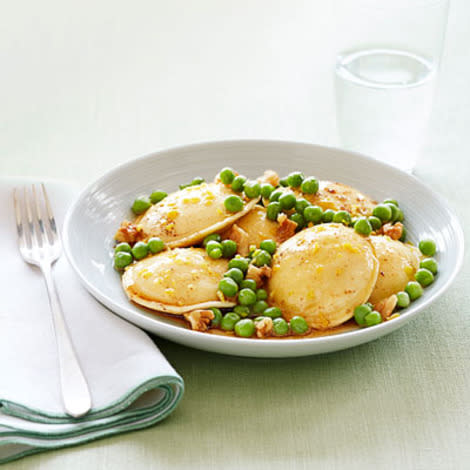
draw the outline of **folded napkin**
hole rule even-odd
[[[12,188],[32,182],[18,179],[0,179],[0,225],[1,229],[0,256],[0,290],[1,294],[0,311],[0,463],[45,450],[73,445],[119,433],[147,427],[163,419],[175,408],[183,393],[184,387],[183,381],[145,333],[112,313],[92,298],[79,283],[64,255],[55,263],[53,272],[72,340],[91,392],[92,400],[92,411],[80,419],[71,418],[64,412],[60,391],[57,356],[52,320],[44,281],[39,269],[24,262],[18,251],[12,203]],[[65,212],[77,189],[63,183],[51,182],[46,185],[58,226],[61,227]]]

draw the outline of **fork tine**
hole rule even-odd
[[[31,210],[29,203],[27,192],[27,188],[23,186],[23,207],[25,211],[26,215],[26,230],[25,232],[27,236],[28,240],[28,248],[31,249],[35,246],[33,232],[34,229],[33,224]]]
[[[40,202],[36,191],[36,187],[33,183],[32,187],[32,191],[34,203],[35,208],[36,218],[40,231],[41,237],[41,241],[44,242],[44,238],[45,234],[44,224],[42,215],[42,211],[40,206]]]
[[[25,232],[23,223],[22,210],[19,199],[18,194],[18,189],[14,188],[13,194],[16,223],[17,232],[20,246],[29,247],[30,244],[27,239]]]
[[[30,232],[32,249],[36,249],[40,247],[39,241],[38,230],[36,226],[35,222],[33,218],[30,199],[29,192],[25,186],[24,191],[24,201],[26,209],[27,216],[29,229]]]
[[[50,238],[51,243],[52,243],[58,238],[58,234],[55,220],[50,203],[47,192],[46,191],[44,183],[41,183],[41,184],[44,200],[47,215],[48,225],[49,230],[50,228],[50,233],[52,238]]]

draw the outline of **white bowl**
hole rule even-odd
[[[390,166],[361,155],[337,149],[296,142],[242,140],[205,143],[175,148],[154,153],[121,165],[111,170],[84,190],[68,211],[63,234],[65,250],[72,265],[87,289],[101,302],[120,316],[150,332],[182,344],[204,350],[241,356],[264,357],[289,357],[324,353],[352,347],[378,338],[399,328],[423,311],[447,289],[458,272],[463,260],[463,233],[457,217],[442,198],[414,177]],[[192,180],[196,175],[212,180],[218,170],[225,166],[231,166],[249,177],[255,177],[269,167],[284,175],[294,170],[302,170],[305,174],[349,184],[378,200],[390,197],[397,198],[405,214],[409,239],[415,242],[423,238],[432,238],[437,242],[440,273],[433,284],[425,289],[425,293],[396,319],[373,327],[323,337],[281,340],[261,340],[227,337],[192,331],[172,319],[149,313],[129,302],[121,287],[119,274],[112,267],[113,235],[123,219],[132,217],[129,208],[136,196],[149,194],[157,188],[170,192],[176,190],[179,184]]]

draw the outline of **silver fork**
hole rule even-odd
[[[31,190],[23,189],[23,196],[22,201],[20,192],[16,187],[13,194],[20,253],[26,262],[38,266],[41,270],[45,279],[53,321],[59,361],[59,368],[62,397],[66,413],[73,417],[79,417],[84,415],[91,409],[91,399],[88,386],[76,356],[64,319],[60,302],[52,275],[52,266],[61,254],[61,243],[58,235],[57,228],[45,187],[41,184],[42,197],[38,196],[36,186],[32,185]]]

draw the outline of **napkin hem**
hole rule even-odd
[[[106,406],[90,412],[84,416],[77,419],[65,414],[48,413],[37,409],[26,407],[18,403],[6,400],[0,400],[2,406],[2,410],[5,414],[38,423],[53,424],[61,424],[78,423],[90,421],[111,416],[126,409],[143,394],[153,389],[160,388],[164,388],[168,384],[177,383],[181,388],[181,395],[184,390],[184,382],[180,376],[163,376],[156,378],[152,378],[141,384],[136,388],[123,395],[117,400]]]

